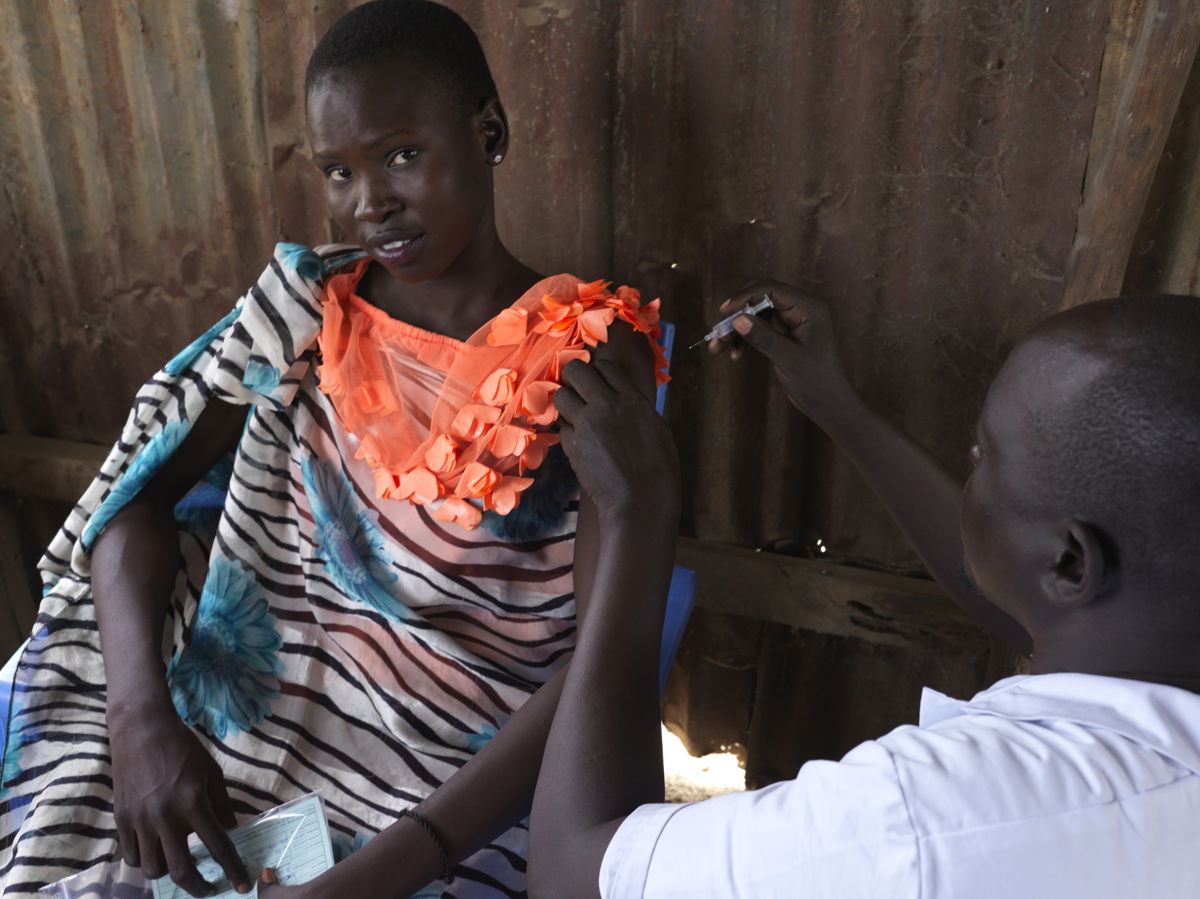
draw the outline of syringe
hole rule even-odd
[[[757,315],[768,309],[775,308],[770,294],[764,294],[760,301],[752,304],[748,301],[744,307],[718,322],[702,339],[689,347],[691,349],[705,344],[714,339],[719,339],[734,332],[733,323],[734,319],[741,315]]]

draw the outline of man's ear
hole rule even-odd
[[[507,153],[509,140],[509,130],[506,112],[498,98],[490,98],[481,102],[477,115],[479,130],[482,140],[482,147],[486,160],[493,165],[499,164]]]
[[[1063,523],[1056,531],[1057,544],[1052,565],[1042,576],[1043,593],[1053,606],[1065,609],[1082,607],[1098,599],[1106,587],[1113,572],[1113,562],[1098,531],[1091,525],[1074,519]]]

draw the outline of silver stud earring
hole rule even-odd
[[[499,165],[503,160],[503,154],[498,153],[493,156],[492,161],[493,165]]]

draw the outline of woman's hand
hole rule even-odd
[[[221,770],[196,737],[172,710],[110,716],[110,739],[114,788],[114,814],[124,861],[152,879],[169,873],[173,881],[193,896],[208,895],[211,885],[201,877],[187,844],[190,833],[196,833],[238,892],[249,892],[251,880],[226,831],[236,823]]]
[[[563,370],[562,387],[555,393],[555,404],[560,414],[560,439],[582,488],[595,504],[602,521],[636,512],[662,512],[675,516],[679,502],[678,459],[670,430],[649,400],[616,363],[603,359],[587,364],[575,360]]]
[[[708,343],[710,353],[730,352],[731,358],[740,358],[743,342],[755,348],[773,363],[778,377],[791,402],[803,412],[809,415],[843,399],[851,389],[837,347],[834,331],[827,307],[821,301],[803,294],[794,287],[776,282],[754,282],[721,305],[719,314],[726,316],[768,293],[776,306],[773,315],[765,319],[742,315],[733,322],[736,334]]]

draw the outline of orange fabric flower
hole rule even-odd
[[[436,520],[447,523],[454,522],[469,530],[475,529],[482,519],[481,511],[465,500],[455,496],[448,496],[434,512],[433,516]]]
[[[611,325],[617,313],[615,309],[602,307],[587,310],[578,317],[578,328],[581,339],[589,346],[595,346],[600,342],[607,341],[608,326]]]
[[[559,389],[560,384],[550,381],[533,381],[527,385],[521,394],[518,401],[519,411],[531,422],[538,425],[548,425],[554,422],[558,416],[558,411],[553,404],[553,395]]]
[[[577,349],[564,349],[557,353],[550,367],[550,376],[553,380],[560,381],[563,369],[572,361],[579,360],[585,363],[590,362],[591,354],[587,349],[579,348]]]
[[[489,449],[497,459],[519,455],[524,452],[529,443],[537,434],[534,430],[517,425],[507,424],[496,427],[489,442]]]
[[[592,282],[580,282],[577,288],[577,294],[580,300],[586,302],[592,300],[606,294],[606,289],[609,282],[602,280],[597,280]]]
[[[651,344],[654,361],[655,371],[656,386],[659,386],[671,380],[668,374],[669,368],[669,361],[661,345],[655,339]]]
[[[334,397],[342,396],[345,392],[342,382],[335,371],[324,365],[318,372],[319,378],[318,389],[327,395]]]
[[[514,509],[519,501],[521,493],[535,482],[532,478],[512,476],[504,476],[493,490],[486,501],[487,507],[501,515],[506,515]]]
[[[389,498],[400,500],[407,499],[416,504],[421,505],[428,504],[443,495],[444,491],[441,483],[433,472],[423,467],[418,467],[400,476],[398,485]]]
[[[370,414],[395,411],[395,407],[390,395],[390,391],[386,383],[378,380],[367,380],[360,383],[355,391],[355,399],[363,412]]]
[[[441,434],[436,438],[431,446],[425,452],[424,457],[426,464],[431,471],[444,473],[451,471],[457,463],[457,456],[458,446],[451,436],[447,434]]]
[[[382,465],[382,453],[376,439],[372,435],[368,434],[361,438],[359,447],[355,453],[356,458],[364,459],[373,469]]]
[[[452,423],[451,430],[454,435],[464,440],[473,441],[483,436],[491,425],[499,419],[502,411],[499,407],[480,404],[470,404],[463,407],[459,412]]]
[[[546,295],[542,301],[544,308],[540,315],[540,321],[535,325],[534,332],[547,333],[553,336],[560,336],[568,334],[575,328],[577,320],[586,307],[582,302],[561,303],[552,297]]]
[[[526,338],[528,321],[528,310],[521,308],[511,308],[503,310],[493,321],[487,339],[488,346],[504,346],[520,344]]]
[[[526,447],[521,454],[518,467],[518,471],[523,475],[526,471],[539,468],[544,461],[549,448],[560,442],[559,435],[549,432],[541,432],[528,442]]]
[[[511,401],[515,391],[517,374],[513,369],[505,368],[500,368],[488,375],[478,390],[478,396],[484,403],[494,406],[501,406]]]
[[[455,495],[461,498],[472,497],[485,497],[499,482],[501,477],[495,470],[479,462],[472,462],[467,465],[458,483]]]
[[[380,467],[372,469],[376,490],[376,494],[382,498],[390,499],[395,497],[395,491],[399,484],[399,479],[394,473],[385,468]]]
[[[650,303],[642,305],[636,300],[621,300],[619,289],[617,299],[608,301],[608,305],[614,309],[616,316],[630,325],[635,331],[657,337],[659,333],[660,308],[661,300],[656,299]]]

